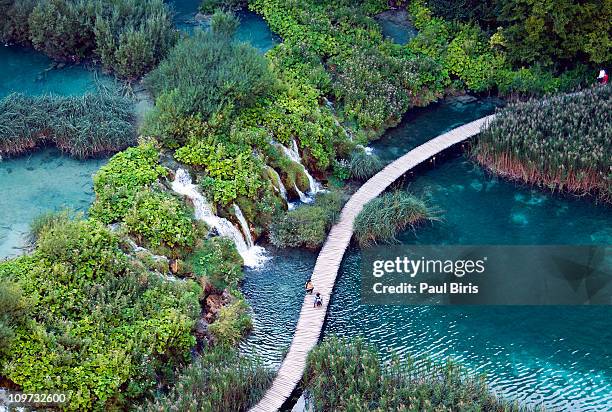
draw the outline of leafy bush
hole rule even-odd
[[[198,298],[202,290],[193,282],[169,282],[134,267],[119,248],[119,239],[98,222],[74,220],[47,225],[41,232],[35,254],[0,263],[0,279],[2,284],[10,280],[18,285],[33,302],[28,321],[15,329],[13,342],[1,367],[0,373],[26,391],[63,391],[71,393],[65,410],[102,410],[126,408],[152,391],[159,377],[186,361],[195,342],[191,331],[200,311]]]
[[[75,61],[84,58],[99,57],[105,67],[116,72],[119,76],[130,79],[138,78],[154,67],[173,45],[177,38],[169,10],[162,0],[42,0],[12,1],[8,0],[4,8],[4,12],[0,18],[2,41],[24,44],[31,43],[33,47],[54,59]]]
[[[430,220],[435,218],[435,214],[432,210],[424,201],[417,198],[408,193],[399,191],[384,194],[368,202],[356,218],[354,224],[354,235],[361,247],[367,247],[380,242],[385,243],[395,242],[398,233],[425,220]]]
[[[217,11],[212,15],[210,24],[211,30],[214,35],[220,37],[224,39],[231,39],[235,34],[238,27],[240,23],[237,17],[232,13]]]
[[[124,218],[124,222],[129,232],[137,237],[140,244],[145,244],[155,249],[161,246],[166,246],[170,248],[191,248],[195,242],[195,227],[192,221],[192,213],[186,209],[183,203],[173,196],[164,192],[159,192],[152,190],[146,190],[136,194],[133,205]]]
[[[384,166],[384,162],[376,155],[372,154],[368,154],[363,150],[358,150],[353,152],[350,158],[349,165],[350,176],[354,179],[366,181],[380,171]]]
[[[344,202],[344,194],[340,191],[333,191],[320,194],[316,197],[314,204],[301,206],[293,210],[288,211],[285,215],[276,222],[271,225],[270,232],[270,240],[276,247],[305,247],[314,249],[320,247],[326,239],[328,230],[338,217]]]
[[[507,403],[495,397],[489,390],[483,376],[471,377],[458,365],[450,361],[443,365],[437,365],[425,360],[418,363],[411,359],[401,361],[396,356],[390,364],[383,366],[376,350],[359,338],[349,340],[332,337],[326,339],[309,353],[304,379],[305,387],[312,396],[315,409],[323,411],[339,410],[372,411],[407,410],[500,411],[519,411],[518,405]]]
[[[216,346],[206,350],[183,371],[172,391],[153,402],[149,403],[139,410],[146,412],[162,412],[196,410],[201,411],[219,412],[234,411],[239,412],[246,411],[257,403],[273,380],[273,373],[266,369],[256,362],[248,358],[239,356],[236,350],[220,346]]]
[[[214,237],[204,241],[202,245],[192,254],[189,260],[190,265],[196,276],[204,278],[208,282],[216,289],[221,291],[227,288],[231,290],[236,290],[238,283],[243,277],[242,267],[243,261],[234,244],[230,239],[222,237]]]
[[[166,59],[145,78],[145,84],[157,99],[165,93],[172,93],[166,97],[170,99],[179,116],[186,116],[198,113],[204,120],[217,113],[222,113],[224,109],[237,110],[251,105],[259,98],[267,94],[274,85],[274,79],[269,69],[266,59],[255,49],[249,45],[232,43],[229,39],[221,38],[210,32],[197,31],[194,35],[184,39],[173,48]]]
[[[208,329],[213,337],[216,344],[224,346],[236,345],[240,340],[252,327],[252,323],[248,311],[248,305],[242,296],[237,299],[227,306],[222,307],[215,322],[210,325]]]
[[[52,226],[68,222],[76,218],[81,219],[82,215],[80,214],[76,215],[71,210],[65,209],[67,210],[46,212],[34,218],[30,225],[29,238],[34,244],[42,232]]]
[[[11,94],[0,101],[0,155],[7,156],[23,154],[37,147],[50,143],[56,145],[59,149],[79,158],[98,156],[119,151],[135,143],[134,116],[132,103],[127,99],[111,92],[100,90],[101,92],[78,97],[38,96],[28,96],[21,94]]]
[[[0,362],[5,356],[10,353],[12,343],[15,336],[15,329],[22,327],[27,317],[29,311],[30,303],[23,295],[23,293],[17,284],[3,280],[0,284]]]
[[[92,217],[106,224],[121,221],[132,207],[137,193],[152,185],[158,178],[167,175],[167,170],[158,164],[159,153],[152,143],[144,143],[140,145],[126,150],[117,154],[94,175],[94,190],[96,194],[96,198],[89,212]]]
[[[537,100],[512,104],[499,112],[496,118],[481,134],[472,150],[472,154],[476,160],[495,172],[511,178],[559,190],[566,190],[579,194],[597,194],[605,200],[612,201],[612,182],[610,178],[612,143],[611,115],[612,105],[612,87],[606,86],[587,89],[577,93],[556,95]]]

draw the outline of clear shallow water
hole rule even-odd
[[[247,42],[264,53],[280,42],[279,37],[272,33],[264,19],[260,15],[244,10],[237,13],[240,23],[236,35],[236,40],[242,42]],[[176,14],[175,19],[177,28],[190,34],[197,26],[206,29],[210,26],[208,18],[197,19],[196,16],[201,1],[197,0],[171,0],[167,2],[173,7]]]
[[[106,159],[79,161],[63,155],[56,149],[45,149],[31,155],[0,162],[0,259],[21,254],[24,243],[24,236],[28,231],[29,225],[35,217],[47,211],[60,210],[67,207],[79,211],[86,211],[94,197],[92,175],[105,163]]]
[[[376,18],[380,26],[383,36],[390,38],[394,42],[402,45],[406,44],[418,34],[417,30],[409,24],[401,22],[396,21],[393,19],[383,16]]]
[[[88,91],[95,91],[97,82],[110,82],[110,76],[104,75],[95,70],[90,70],[82,65],[67,65],[63,68],[48,70],[53,63],[53,61],[41,53],[29,49],[0,46],[0,98],[14,92],[24,93],[30,95],[36,95],[52,93],[59,95],[81,95]]]
[[[324,333],[345,336],[362,336],[379,347],[384,357],[392,350],[404,356],[427,355],[439,361],[452,356],[474,372],[486,372],[493,389],[501,394],[533,404],[543,404],[555,410],[609,410],[612,400],[612,309],[608,307],[373,307],[359,306],[359,250],[353,249],[347,253],[336,287]],[[612,244],[612,210],[584,199],[566,198],[494,178],[463,157],[450,159],[406,183],[410,190],[426,196],[443,211],[444,221],[420,227],[416,233],[409,231],[401,235],[402,244]],[[249,271],[244,286],[245,295],[253,308],[256,329],[245,345],[251,353],[258,353],[270,364],[277,365],[290,342],[302,301],[302,289],[316,258],[314,253],[286,251],[275,255],[274,260],[255,275]],[[403,123],[373,145],[375,153],[386,159],[393,159],[432,137],[491,112],[497,102],[485,101],[468,104],[442,104],[410,114]]]

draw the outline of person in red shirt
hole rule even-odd
[[[605,85],[608,83],[609,77],[606,71],[602,69],[599,73],[598,80],[600,84]]]

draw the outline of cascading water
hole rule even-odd
[[[193,184],[191,178],[186,170],[178,168],[171,188],[176,192],[189,198],[193,203],[195,211],[195,218],[204,222],[210,227],[215,229],[220,236],[227,237],[233,241],[239,253],[243,258],[245,266],[254,267],[258,267],[267,259],[265,255],[265,249],[259,246],[248,246],[241,232],[228,220],[215,215],[205,197],[198,191],[197,186]]]
[[[280,176],[276,170],[271,167],[268,166],[276,181],[276,184],[274,185],[275,189],[279,192],[282,198],[286,201],[287,201],[287,192],[285,187]]]
[[[233,205],[233,209],[234,207],[235,214],[239,221],[248,246],[250,248],[254,247],[254,242],[247,222],[241,210],[238,205],[234,204]]]
[[[299,188],[294,183],[294,189],[297,193],[299,197],[301,202],[306,203],[311,203],[313,200],[313,198],[308,196],[299,190]]]
[[[306,176],[309,182],[309,194],[314,195],[319,192],[323,191],[320,184],[314,178],[308,171],[306,167],[302,163],[297,144],[294,138],[291,143],[292,144],[291,148],[281,145],[280,146],[287,157],[288,157],[293,161],[301,165]],[[303,202],[302,197],[303,193],[296,189],[296,190],[300,196],[300,198]]]

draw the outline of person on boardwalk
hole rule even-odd
[[[319,292],[317,292],[314,299],[314,303],[313,307],[317,308],[322,306],[322,299]]]
[[[313,290],[314,290],[314,286],[311,279],[310,279],[306,282],[305,287],[306,293],[311,294],[312,294]]]

